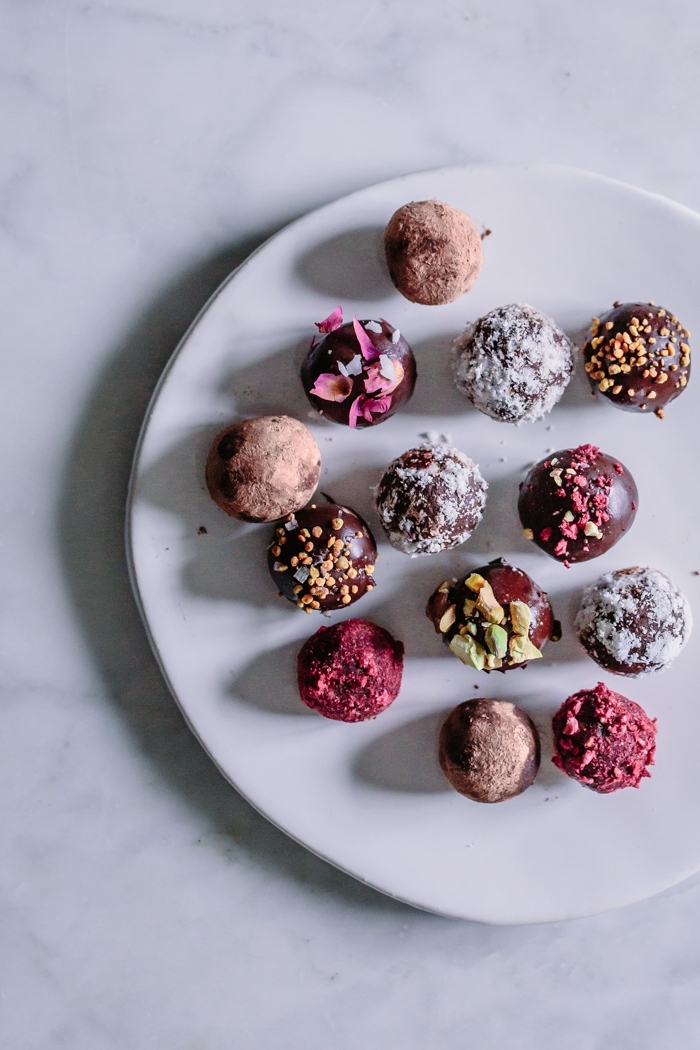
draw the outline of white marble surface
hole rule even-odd
[[[2,661],[0,1043],[6,1050],[224,1050],[399,1048],[585,1050],[696,1046],[699,1026],[700,878],[620,913],[554,926],[494,929],[439,918],[396,904],[327,867],[264,822],[224,782],[187,731],[156,670],[130,595],[121,543],[125,488],[136,434],[154,382],[185,327],[225,274],[272,230],[321,202],[393,174],[460,161],[559,162],[598,170],[700,207],[698,12],[691,0],[567,4],[551,0],[350,0],[346,3],[143,0],[87,3],[6,0],[0,7],[2,65],[0,175],[3,487],[0,604]]]

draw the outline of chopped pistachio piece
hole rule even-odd
[[[497,669],[501,667],[503,662],[501,658],[491,653],[488,653],[486,659],[486,668],[490,670]]]
[[[485,581],[483,585],[479,591],[476,606],[477,608],[489,622],[498,624],[501,623],[505,616],[504,610],[496,600],[491,585]]]
[[[511,662],[517,664],[533,659],[541,658],[542,654],[538,648],[530,641],[528,637],[521,635],[515,635],[510,638],[509,649]]]
[[[448,593],[450,586],[448,581],[444,580],[437,589],[439,593]]]
[[[471,621],[466,624],[466,631],[475,636],[478,630],[477,625],[474,621]]]
[[[584,534],[588,537],[593,537],[597,539],[602,539],[602,533],[599,527],[592,521],[588,521],[584,527]]]
[[[506,656],[508,651],[508,635],[505,629],[495,624],[491,624],[486,628],[485,635],[486,643],[491,653],[498,658],[502,658]]]
[[[469,599],[465,599],[463,606],[463,611],[464,615],[468,617],[472,615],[472,614],[476,608],[476,602]]]
[[[455,622],[456,618],[456,605],[451,605],[442,616],[439,622],[439,631],[445,634]]]
[[[510,601],[510,614],[513,630],[516,635],[528,636],[529,630],[531,623],[531,611],[527,604],[518,600]]]
[[[487,582],[479,573],[472,573],[469,577],[465,579],[465,586],[477,594]]]
[[[465,664],[473,667],[478,670],[482,670],[485,666],[487,653],[473,638],[456,635],[451,641],[449,647],[452,652]]]

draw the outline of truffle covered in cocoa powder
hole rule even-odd
[[[374,587],[373,573],[377,554],[374,539],[366,523],[349,508],[332,503],[312,504],[289,517],[277,527],[268,550],[268,567],[272,578],[280,593],[306,612],[340,609],[354,602]]]
[[[207,487],[212,498],[227,514],[246,522],[270,522],[303,507],[314,493],[320,475],[321,457],[318,446],[309,429],[294,418],[280,415],[253,418],[228,426],[215,437],[208,455],[205,472]]]
[[[523,792],[533,783],[540,765],[540,743],[536,728],[527,714],[509,701],[483,698],[466,701],[453,709],[442,726],[439,739],[439,762],[444,773],[453,788],[461,794],[477,802],[494,803],[512,798]]]
[[[623,410],[654,413],[661,419],[664,415],[664,407],[683,392],[690,377],[690,333],[671,312],[652,303],[616,303],[611,310],[592,321],[590,338],[583,348],[585,367],[594,392]]]
[[[483,265],[482,238],[470,217],[455,207],[439,201],[430,200],[409,203],[398,209],[390,219],[385,232],[385,247],[387,263],[392,281],[401,295],[413,302],[426,305],[437,305],[453,302],[472,287]]]
[[[547,594],[523,571],[499,558],[461,578],[443,581],[429,598],[426,614],[449,649],[466,665],[478,670],[504,672],[514,667],[523,667],[531,660],[541,658],[543,648],[548,639],[560,638],[560,625],[554,618]]]
[[[518,509],[525,536],[536,543],[542,550],[565,565],[595,558],[609,550],[632,525],[637,511],[639,497],[633,477],[619,460],[604,453],[594,445],[582,445],[576,448],[559,451],[536,464],[528,473],[519,490]]]

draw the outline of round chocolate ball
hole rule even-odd
[[[304,643],[298,655],[297,663],[299,692],[303,703],[327,718],[348,722],[358,722],[375,717],[389,706],[399,694],[403,668],[404,646],[387,631],[375,624],[362,619],[350,619],[328,627],[322,627]]]
[[[607,573],[585,590],[575,624],[582,644],[592,659],[609,672],[630,677],[638,677],[666,668],[678,655],[688,640],[692,627],[692,614],[688,601],[665,574],[653,568],[632,567]]]
[[[453,709],[443,724],[439,739],[439,763],[453,789],[476,802],[491,803],[501,802],[519,795],[533,783],[540,765],[540,744],[537,730],[528,715],[514,704],[504,700],[482,698],[466,701]]]
[[[438,305],[454,301],[470,289],[478,276],[483,264],[482,238],[470,217],[453,206],[439,201],[431,200],[409,203],[398,209],[390,219],[385,232],[385,247],[387,264],[392,281],[399,292],[411,302],[427,305]]]
[[[690,377],[690,334],[672,313],[651,303],[617,303],[609,312],[592,320],[590,337],[583,349],[585,367],[594,392],[624,410],[654,413],[662,419],[665,406],[683,392]]]
[[[557,640],[560,636],[560,624],[555,620],[547,594],[523,571],[498,558],[464,577],[442,582],[431,595],[426,608],[426,614],[445,644],[465,665],[488,672],[492,670],[506,671],[514,667],[523,667],[531,660],[541,658],[542,650],[548,639]]]
[[[342,325],[342,312],[340,308],[318,325],[321,335],[315,337],[301,369],[301,379],[310,402],[325,418],[357,429],[374,426],[386,420],[412,396],[416,379],[416,366],[413,352],[401,333],[385,320],[356,320]]]
[[[642,778],[651,776],[646,766],[654,764],[656,725],[656,719],[651,719],[638,704],[600,684],[593,689],[583,690],[568,698],[553,717],[553,728],[555,751],[553,763],[566,774],[599,793],[609,793],[627,787],[638,787]]]
[[[313,504],[294,514],[276,528],[268,552],[268,566],[272,579],[282,595],[307,612],[339,609],[355,602],[374,587],[373,574],[377,555],[375,541],[366,523],[350,509],[333,503]]]
[[[456,546],[467,540],[481,519],[486,497],[487,485],[474,462],[454,447],[443,444],[431,444],[409,450],[391,463],[382,478],[377,490],[376,503],[381,523],[392,546],[404,553],[414,555],[436,553]]]
[[[591,445],[582,445],[576,448],[559,451],[534,466],[520,485],[518,509],[525,536],[533,541],[545,552],[565,565],[592,559],[608,551],[632,525],[638,506],[638,492],[633,477],[620,461]]]
[[[551,410],[561,397],[573,373],[574,363],[574,345],[550,318],[526,304],[514,304],[495,309],[467,327],[453,346],[453,371],[456,385],[478,409],[496,421],[518,424],[537,420]]]
[[[212,498],[227,514],[246,522],[271,522],[306,505],[315,490],[321,470],[321,455],[316,441],[308,428],[289,416],[279,415],[253,418],[229,426],[217,434],[211,446],[206,463],[205,474],[207,487]]]

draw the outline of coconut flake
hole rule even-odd
[[[378,321],[371,320],[364,323],[364,328],[377,334],[382,334],[383,330],[381,325]]]
[[[363,359],[360,354],[356,354],[345,366],[347,375],[350,376],[360,375],[362,373]]]

